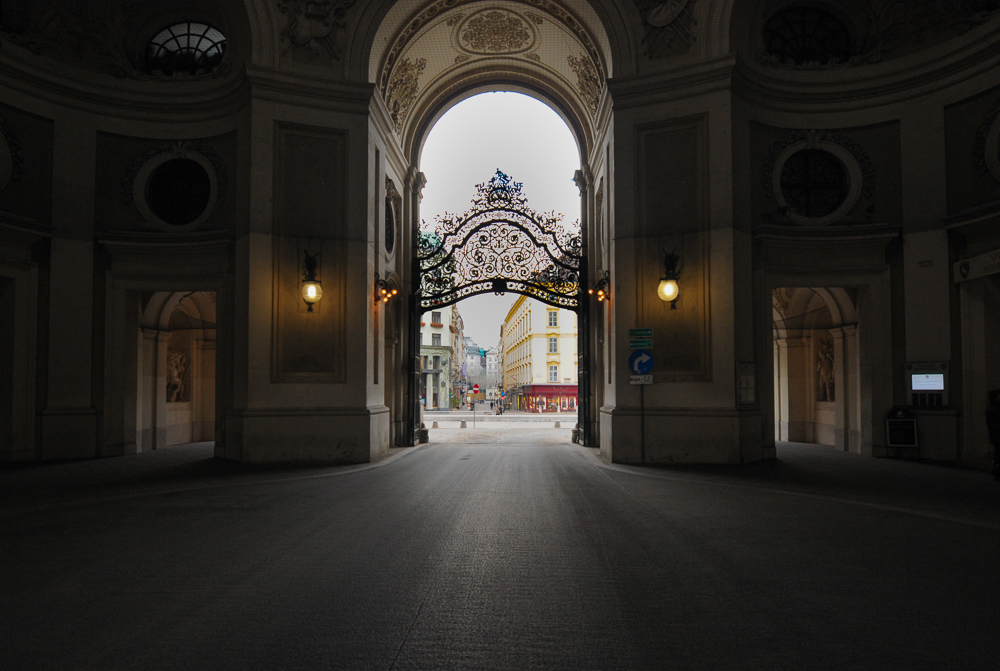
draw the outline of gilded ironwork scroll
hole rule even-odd
[[[529,207],[520,183],[498,170],[490,181],[477,185],[477,192],[470,209],[462,215],[437,216],[435,229],[421,231],[417,251],[420,272],[419,293],[420,307],[424,310],[449,305],[477,294],[510,292],[525,295],[555,307],[576,310],[579,304],[579,278],[582,253],[582,239],[579,231],[563,226],[562,215],[551,213],[539,214]]]

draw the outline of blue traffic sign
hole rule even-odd
[[[653,364],[653,357],[651,352],[646,349],[634,350],[629,358],[629,368],[632,374],[637,375],[646,375],[652,372]]]

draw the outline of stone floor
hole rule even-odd
[[[774,462],[737,467],[635,468],[604,463],[594,450],[566,443],[566,430],[503,427],[494,431],[439,429],[425,447],[401,449],[379,464],[350,467],[253,467],[212,459],[210,445],[182,446],[124,458],[0,469],[0,603],[5,628],[0,647],[6,669],[997,669],[1000,580],[1000,486],[985,473],[931,464],[869,459],[816,446],[781,445]]]

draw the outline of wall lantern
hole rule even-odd
[[[397,294],[399,292],[394,288],[385,280],[380,278],[379,273],[376,272],[374,276],[374,303],[377,305],[380,301],[384,303],[388,303],[389,299]]]
[[[304,277],[302,287],[302,296],[308,307],[306,312],[313,312],[313,305],[321,299],[323,294],[322,289],[321,282],[316,279],[318,253],[315,255],[310,255],[308,251],[304,251]]]
[[[598,301],[610,300],[610,282],[609,271],[606,270],[599,274],[600,279],[593,288],[588,290],[588,293],[592,295],[596,293]]]
[[[680,260],[675,250],[668,253],[664,252],[664,272],[658,286],[657,293],[660,299],[671,304],[671,309],[676,309],[676,301],[679,295],[679,289],[678,285]]]

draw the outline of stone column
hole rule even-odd
[[[774,340],[775,364],[774,389],[775,439],[781,441],[788,441],[788,420],[789,414],[788,401],[789,397],[788,370],[788,343],[786,338]]]
[[[787,406],[787,442],[811,442],[813,438],[810,425],[810,407],[815,396],[811,389],[811,382],[813,378],[811,374],[811,338],[786,338],[786,348],[788,379],[787,386],[788,401]]]
[[[840,450],[847,450],[848,446],[847,435],[848,428],[847,411],[850,401],[849,395],[846,383],[847,377],[844,339],[845,335],[844,326],[828,330],[833,337],[834,365],[834,396],[836,404],[835,409],[835,447]]]

